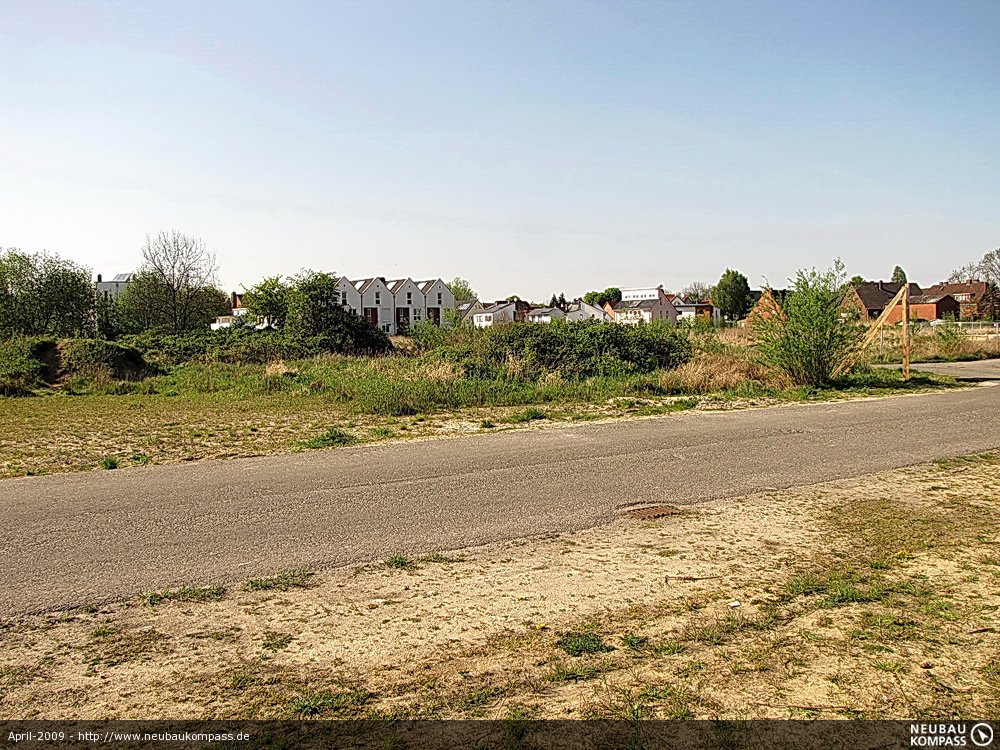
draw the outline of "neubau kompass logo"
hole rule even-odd
[[[973,723],[958,722],[950,723],[910,724],[910,746],[931,748],[940,747],[956,747],[989,748],[994,747],[994,727],[989,723],[983,722]]]

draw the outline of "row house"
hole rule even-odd
[[[678,312],[661,285],[657,287],[627,288],[621,289],[622,295],[621,301],[614,303],[609,302],[605,304],[605,310],[611,318],[612,322],[625,325],[637,325],[641,323],[651,323],[655,321],[666,320],[676,324],[678,320]]]
[[[336,287],[341,305],[353,311],[390,335],[405,333],[412,326],[425,321],[440,325],[444,319],[444,311],[455,308],[455,297],[442,279],[415,281],[409,278],[390,280],[380,277],[352,280],[343,277],[338,280]]]

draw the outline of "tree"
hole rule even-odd
[[[446,285],[454,296],[456,301],[474,299],[478,299],[478,295],[472,288],[468,281],[459,277],[455,277],[452,281],[447,283]]]
[[[89,270],[57,255],[45,253],[28,254],[12,248],[0,254],[0,335],[49,335],[65,337],[92,336],[95,330],[96,297]]]
[[[622,300],[622,294],[620,289],[615,287],[610,287],[602,291],[595,291],[587,292],[583,298],[586,303],[602,308],[607,302],[616,303]]]
[[[288,313],[290,286],[282,281],[280,276],[266,278],[246,291],[242,297],[244,305],[247,309],[252,319],[264,322],[273,327],[280,328],[284,326]]]
[[[894,269],[891,278],[891,282],[895,284],[905,284],[908,282],[906,273],[898,264]]]
[[[698,281],[693,281],[682,289],[682,296],[693,298],[698,301],[704,300],[710,297],[711,291],[711,287],[706,283]]]
[[[143,263],[139,271],[119,297],[119,305],[124,319],[133,331],[156,327],[171,332],[181,332],[204,328],[216,317],[231,310],[229,296],[215,287],[217,268],[214,254],[208,251],[201,240],[175,231],[159,233],[155,238],[148,236],[142,250]]]
[[[514,294],[511,295],[505,298],[505,301],[510,302],[520,301],[521,299],[518,295]]]
[[[857,287],[867,282],[861,275],[856,275],[850,278],[850,286]]]
[[[370,322],[342,306],[336,287],[338,278],[335,274],[305,270],[293,278],[287,297],[288,307],[284,329],[290,334],[306,337],[319,337],[322,348],[332,351],[346,353],[375,353],[391,350],[392,346],[385,332]]]
[[[864,327],[856,315],[845,315],[843,305],[844,295],[848,286],[843,264],[838,258],[829,271],[800,270],[792,282],[792,293],[785,298],[782,308],[784,315],[761,318],[754,326],[755,343],[763,361],[786,372],[797,385],[820,386],[830,381],[837,369],[855,353],[864,335]]]
[[[716,285],[711,291],[711,299],[714,306],[720,309],[721,314],[728,320],[739,320],[746,316],[751,306],[750,288],[747,278],[740,272],[727,268]]]
[[[568,305],[567,300],[564,293],[560,292],[557,302],[559,308],[564,311],[567,309]]]

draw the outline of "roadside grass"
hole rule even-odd
[[[309,588],[312,584],[313,572],[305,569],[296,569],[298,570],[283,571],[270,576],[248,579],[243,586],[245,591],[286,591],[298,588]]]
[[[383,440],[455,434],[466,423],[483,430],[620,418],[656,416],[697,408],[725,408],[783,402],[804,402],[914,392],[953,387],[953,379],[916,373],[907,384],[896,371],[878,369],[849,376],[825,389],[789,388],[757,371],[743,372],[738,362],[746,355],[729,353],[703,363],[700,353],[687,365],[701,373],[691,382],[671,376],[672,371],[581,378],[485,379],[462,375],[458,370],[412,357],[325,357],[284,363],[281,376],[268,375],[265,365],[189,364],[144,380],[118,382],[112,392],[101,384],[76,383],[73,397],[57,391],[41,398],[0,398],[0,418],[7,428],[0,450],[0,478],[137,465],[262,455],[309,449],[335,448]],[[720,379],[709,374],[718,370],[727,375]]]
[[[155,606],[167,602],[200,602],[219,601],[226,596],[227,590],[225,586],[216,585],[207,587],[190,587],[186,586],[176,589],[148,592],[141,597],[148,606]]]
[[[416,562],[402,554],[397,554],[390,555],[384,562],[385,567],[390,569],[408,571],[418,570],[419,566]]]

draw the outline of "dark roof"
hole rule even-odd
[[[925,294],[913,296],[909,299],[910,304],[933,304],[949,298],[954,302],[955,300],[948,294],[933,294],[925,293]]]
[[[977,302],[988,293],[988,283],[981,281],[972,281],[974,282],[952,283],[940,283],[932,286],[923,292],[926,294],[945,294],[954,296],[959,294],[963,295],[967,294],[971,296],[969,301],[973,302]]]
[[[873,282],[864,282],[854,287],[860,300],[867,310],[883,310],[902,287],[902,283],[875,281]],[[911,298],[923,293],[918,284],[908,283]]]
[[[613,306],[616,311],[626,309],[647,309],[652,308],[658,305],[659,300],[653,299],[646,300],[636,300],[620,301],[614,304]]]

